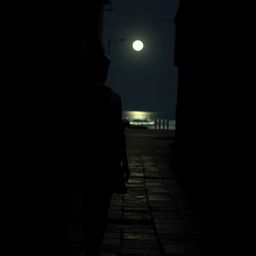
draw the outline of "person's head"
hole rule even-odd
[[[98,68],[96,67],[97,68],[96,73],[97,73],[96,76],[96,81],[100,83],[105,83],[107,79],[108,71],[110,63],[109,59],[104,55],[104,54],[100,56],[98,63]]]
[[[104,84],[107,78],[108,70],[110,64],[110,60],[105,56],[101,43],[98,40],[94,41],[89,41],[85,47],[86,54],[84,54],[83,62],[84,60],[86,64],[85,67],[87,72],[86,72],[89,79],[97,84]]]

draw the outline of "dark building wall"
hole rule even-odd
[[[242,53],[237,49],[244,50],[244,44],[239,44],[244,40],[242,31],[246,28],[241,25],[242,18],[238,14],[239,6],[218,1],[188,0],[180,0],[180,4],[176,18],[175,64],[178,68],[178,88],[176,118],[176,149],[177,173],[187,190],[198,203],[198,208],[204,212],[209,218],[209,225],[214,229],[210,231],[213,235],[211,240],[217,248],[222,246],[227,248],[228,240],[225,240],[225,236],[230,237],[239,236],[238,230],[231,229],[234,220],[235,202],[234,196],[238,193],[234,180],[238,180],[237,171],[234,171],[234,155],[238,156],[235,151],[234,134],[235,120],[243,115],[239,109],[237,99],[234,95],[237,90],[236,83],[245,84],[242,75],[244,63],[241,57]]]
[[[181,1],[176,18],[176,34],[175,63],[178,68],[178,87],[177,110],[176,114],[177,122],[176,140],[177,150],[177,155],[183,164],[185,159],[189,160],[188,162],[194,163],[198,166],[204,162],[203,158],[209,158],[216,148],[218,144],[218,139],[220,135],[221,120],[223,115],[223,102],[225,92],[224,87],[228,86],[223,79],[229,75],[223,76],[224,69],[223,64],[228,56],[223,55],[226,47],[222,35],[225,23],[221,24],[220,20],[216,20],[216,13],[223,14],[219,10],[217,4],[205,4],[204,1]],[[200,155],[200,162],[198,158]]]

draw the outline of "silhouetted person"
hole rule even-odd
[[[95,77],[92,72],[92,84],[89,90],[89,95],[90,99],[95,99],[90,109],[88,110],[90,119],[90,127],[88,137],[88,144],[84,146],[89,150],[88,164],[87,162],[82,190],[83,196],[82,225],[86,243],[86,255],[89,256],[99,255],[100,246],[106,230],[108,221],[108,211],[111,199],[112,193],[126,193],[125,180],[129,180],[129,171],[126,151],[126,147],[124,131],[122,124],[122,105],[120,96],[104,84],[106,78],[109,61],[100,50],[95,61],[97,65],[91,64],[90,69],[96,68]]]

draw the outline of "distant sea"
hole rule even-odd
[[[169,130],[175,130],[175,126],[176,124],[175,120],[170,117],[172,117],[171,113],[158,112],[138,111],[123,111],[123,119],[127,119],[130,123],[131,125],[136,126],[143,126],[148,128],[149,129],[155,129],[156,125],[156,121],[157,123],[157,127],[159,127],[162,129],[164,129],[168,127]]]

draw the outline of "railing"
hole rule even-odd
[[[127,119],[123,119],[123,126],[129,128],[127,127],[136,128],[143,128],[159,130],[175,130],[175,124],[174,120],[162,119],[155,119],[155,121],[139,120],[134,120],[130,121]]]
[[[173,126],[172,120],[160,119],[156,119],[154,124],[154,128],[158,130],[167,130],[175,128]]]

